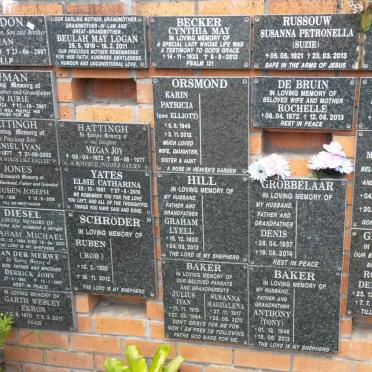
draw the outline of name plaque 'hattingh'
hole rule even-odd
[[[150,25],[152,40],[152,66],[159,68],[217,68],[240,69],[249,67],[250,51],[250,17],[230,16],[223,17],[150,17]]]
[[[0,65],[15,65],[22,66],[31,65],[46,66],[50,65],[50,61],[47,36],[46,21],[45,17],[41,16],[0,16]]]
[[[53,63],[58,66],[64,67],[91,68],[147,68],[146,27],[145,22],[143,17],[130,16],[126,17],[118,16],[84,16],[76,15],[74,16],[56,16],[48,18],[50,33],[51,47]]]
[[[242,78],[154,78],[153,82],[157,162],[158,170],[172,172],[217,173],[240,174],[247,171],[248,163],[248,79]]]
[[[2,70],[0,74],[0,119],[51,119],[55,118],[54,96],[52,73],[44,71],[24,71]]]
[[[252,87],[252,119],[254,127],[267,128],[302,129],[312,129],[347,130],[351,128],[353,120],[356,79],[344,78],[290,78],[268,77],[254,77]]]
[[[148,170],[150,166],[149,131],[149,126],[141,124],[105,123],[93,122],[76,122],[58,121],[59,142],[61,159],[61,163],[66,166],[81,167],[92,167],[113,168],[143,170]]]
[[[358,68],[358,24],[357,15],[335,14],[327,15],[285,15],[255,16],[255,28],[253,44],[253,67],[259,69],[304,70],[349,70]]]

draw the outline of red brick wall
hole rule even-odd
[[[134,298],[103,298],[99,296],[85,295],[76,295],[77,332],[58,332],[18,329],[13,332],[6,348],[9,371],[38,372],[62,372],[82,370],[101,370],[105,356],[123,357],[123,348],[128,344],[139,344],[145,356],[151,356],[159,343],[164,342],[164,334],[161,277],[159,264],[159,294],[157,299],[147,301]],[[180,353],[187,360],[181,372],[228,372],[272,370],[277,371],[326,372],[372,372],[372,330],[367,329],[372,323],[372,319],[353,319],[345,313],[352,185],[350,177],[347,201],[347,227],[345,241],[345,271],[342,284],[341,335],[339,354],[334,356],[313,354],[275,352],[237,346],[193,343],[181,340],[169,342],[174,346],[173,354]],[[55,68],[60,119],[109,121],[150,122],[153,126],[153,114],[151,76],[197,75],[193,70],[130,70],[61,69]],[[240,15],[306,13],[341,13],[350,11],[347,0],[138,0],[21,0],[14,3],[8,14],[109,14],[120,15],[135,14],[144,16],[163,15]],[[325,139],[330,137],[342,143],[349,157],[354,155],[355,131],[331,133],[306,133],[251,130],[251,158],[262,153],[263,149],[272,147],[289,158],[293,176],[308,176],[307,161],[314,149],[319,150]],[[237,71],[205,70],[199,73],[203,76],[248,76],[261,75],[261,71],[245,70]],[[371,72],[340,72],[338,76],[368,76]],[[301,75],[301,72],[273,71],[268,74],[290,76]],[[154,214],[158,216],[157,198],[155,190],[154,201]],[[313,75],[335,76],[335,72],[320,72]],[[157,243],[156,251],[158,261],[160,256],[160,247]],[[155,236],[159,237],[159,228],[157,224]]]

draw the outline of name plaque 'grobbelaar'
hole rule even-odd
[[[60,121],[58,124],[59,142],[61,159],[61,163],[66,166],[81,167],[94,167],[145,170],[150,170],[149,125],[141,124],[135,124],[113,123]]]
[[[255,21],[253,47],[253,67],[257,69],[303,70],[350,70],[358,68],[358,16],[351,14],[322,14],[317,15],[274,15],[254,16]]]
[[[254,77],[252,85],[252,125],[256,128],[275,128],[317,130],[321,129],[336,130],[350,130],[353,122],[356,78],[296,78],[274,77]]]
[[[48,39],[45,16],[0,16],[0,65],[11,65],[26,66],[30,65],[45,66],[50,65],[49,49],[48,44]]]
[[[152,41],[151,53],[152,59],[152,65],[157,68],[195,68],[206,69],[215,68],[238,69],[248,68],[250,60],[250,36],[251,30],[250,17],[232,16],[225,16],[219,17],[215,16],[203,17],[150,17],[150,26]]]
[[[53,77],[51,72],[41,71],[1,70],[0,73],[0,119],[52,119],[56,117],[55,113],[54,98]]]
[[[153,78],[156,146],[157,150],[157,168],[162,171],[169,172],[178,172],[240,174],[246,172],[248,165],[248,79],[244,78]]]
[[[147,68],[146,24],[143,17],[135,16],[87,16],[75,15],[73,16],[56,16],[48,18],[52,58],[54,65],[62,67],[89,68]]]

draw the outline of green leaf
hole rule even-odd
[[[130,367],[132,367],[133,362],[134,362],[138,359],[143,358],[143,357],[139,349],[136,345],[128,345],[125,349],[125,356],[127,357],[128,361]]]
[[[150,366],[149,372],[161,372],[164,364],[171,349],[170,345],[165,344],[161,344],[158,348]]]
[[[175,358],[165,367],[164,372],[177,372],[181,366],[184,361],[183,357],[182,356],[178,356]]]
[[[133,372],[148,372],[147,363],[146,365],[146,361],[144,358],[140,358],[135,360],[131,363],[131,367],[130,371]]]
[[[362,12],[360,16],[359,23],[360,21],[360,28],[361,32],[366,33],[370,30],[372,23],[372,9],[368,8],[368,9]]]
[[[106,371],[107,372],[129,372],[129,368],[127,366],[126,367],[122,361],[116,358],[107,358],[104,363],[104,367]]]

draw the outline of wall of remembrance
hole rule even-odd
[[[359,34],[358,16],[352,14],[347,0],[157,0],[27,0],[1,2],[0,35],[0,311],[13,312],[17,324],[6,346],[7,370],[21,372],[102,371],[106,356],[123,357],[124,346],[137,343],[148,358],[160,343],[167,342],[186,360],[181,372],[297,371],[372,372],[372,273],[371,268],[372,210],[371,151],[372,131],[372,33]],[[341,178],[314,178],[307,166],[308,159],[330,141],[338,141],[355,165],[355,174]],[[270,180],[262,184],[250,180],[246,171],[251,162],[273,151],[288,158],[293,176],[286,181]]]

